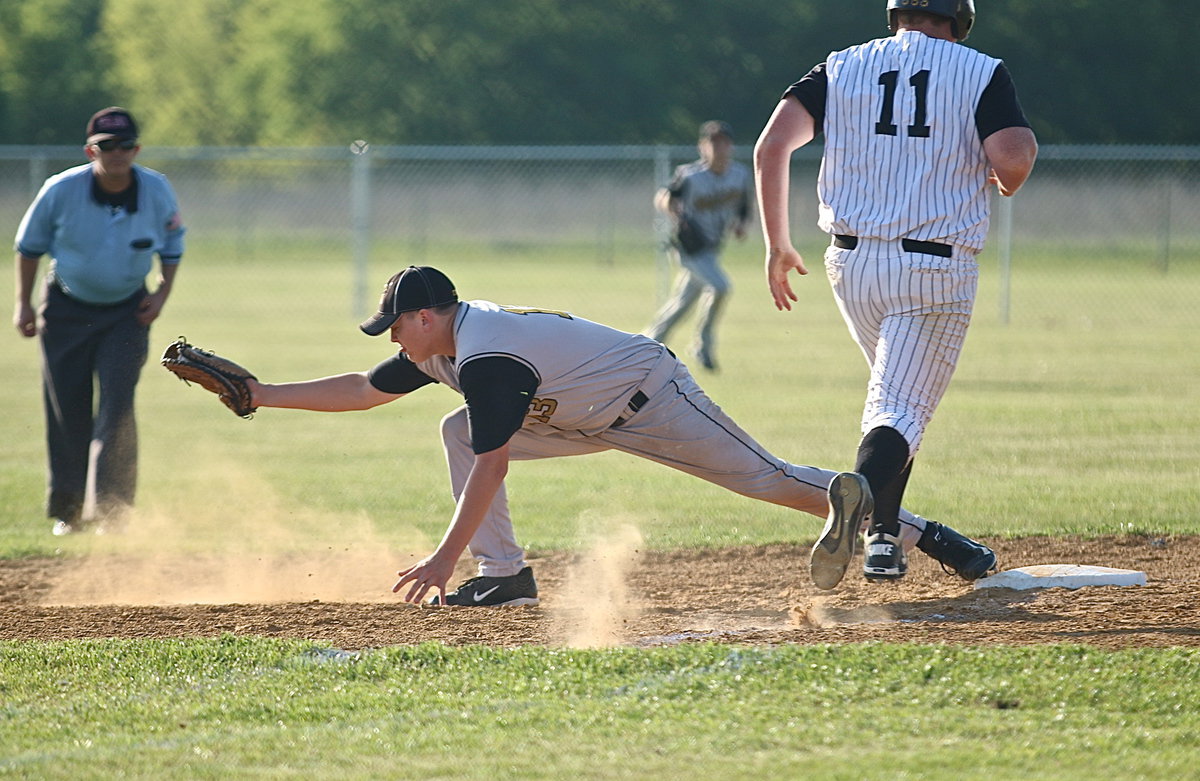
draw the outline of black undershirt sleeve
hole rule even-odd
[[[1005,65],[1002,61],[996,68],[990,81],[981,96],[975,114],[976,127],[981,141],[997,131],[1010,127],[1030,127],[1017,98],[1015,86]]]
[[[814,121],[815,130],[818,134],[822,131],[825,113],[828,82],[824,61],[813,68],[797,82],[789,87],[782,97],[796,97],[812,117]]]
[[[459,368],[459,380],[466,402],[473,451],[477,454],[489,452],[504,445],[522,427],[527,412],[539,385],[539,378],[528,366],[514,359],[501,356],[490,356],[470,360]]]
[[[673,199],[683,198],[687,181],[686,177],[680,176],[677,172],[667,187],[668,192]]]
[[[381,362],[368,372],[369,383],[377,389],[386,393],[401,394],[408,393],[426,385],[437,381],[420,370],[402,351],[395,355]]]

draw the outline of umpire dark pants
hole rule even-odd
[[[92,472],[96,521],[132,505],[136,487],[138,442],[134,406],[135,388],[147,357],[149,328],[136,322],[136,309],[146,293],[145,289],[114,305],[92,305],[71,298],[52,282],[47,286],[39,332],[43,358],[43,384],[49,463],[46,516],[74,523],[82,520],[88,488],[89,468]]]

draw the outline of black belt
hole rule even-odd
[[[947,258],[952,256],[952,249],[950,245],[934,242],[915,240],[905,238],[900,240],[903,250],[909,252],[933,255]],[[858,237],[845,235],[834,235],[832,244],[840,249],[853,250],[858,246]]]
[[[139,300],[148,292],[143,288],[136,291],[125,299],[109,303],[95,303],[82,300],[68,292],[56,277],[47,279],[49,287],[73,303],[85,307],[96,309],[113,309],[126,306]]]
[[[620,426],[627,422],[630,417],[644,406],[648,400],[648,396],[639,389],[632,397],[628,403],[627,407],[629,411],[628,414],[618,417],[616,421],[609,428],[615,428]]]

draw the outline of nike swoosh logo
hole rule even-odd
[[[497,585],[487,590],[482,592],[478,592],[473,595],[473,601],[477,603],[481,601],[500,587],[501,586]]]

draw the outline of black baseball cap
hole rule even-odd
[[[389,329],[402,313],[423,309],[430,309],[459,301],[456,290],[450,279],[437,269],[427,266],[412,266],[392,276],[386,284],[380,302],[378,312],[360,325],[360,330],[374,337]]]
[[[97,112],[91,117],[87,125],[86,134],[87,138],[86,143],[90,145],[107,139],[137,139],[139,135],[137,125],[131,114],[125,108],[115,107],[108,107]]]
[[[700,127],[699,135],[700,139],[710,139],[717,136],[724,136],[732,142],[734,137],[731,126],[726,122],[718,120],[713,120],[703,123]]]

